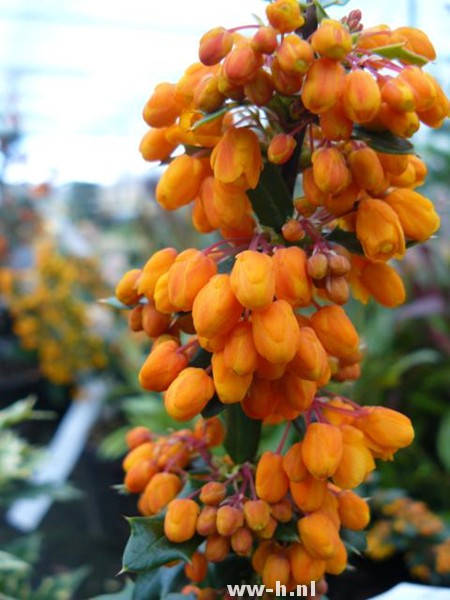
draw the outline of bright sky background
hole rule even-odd
[[[15,179],[29,178],[37,182],[53,174],[57,182],[76,180],[111,182],[128,173],[145,173],[150,167],[141,158],[137,148],[146,127],[141,118],[142,107],[156,84],[162,81],[176,81],[188,64],[197,60],[198,40],[205,31],[218,25],[235,26],[254,22],[252,13],[264,16],[266,3],[261,0],[0,0],[0,115],[18,113],[25,136],[23,147],[27,162],[14,172]],[[430,66],[448,89],[450,2],[443,0],[352,0],[345,6],[329,11],[338,18],[359,7],[362,11],[364,24],[368,26],[386,22],[392,27],[409,24],[418,26],[429,34],[436,46],[440,60],[438,67]]]

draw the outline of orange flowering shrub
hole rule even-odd
[[[364,29],[357,9],[339,21],[327,17],[311,2],[305,10],[296,0],[275,0],[266,7],[266,21],[228,30],[218,26],[200,38],[199,62],[188,67],[177,83],[158,85],[143,110],[149,128],[140,147],[145,158],[159,157],[169,163],[156,188],[156,200],[167,211],[191,204],[193,225],[200,233],[218,232],[218,241],[203,250],[166,248],[155,253],[142,268],[129,271],[117,286],[116,298],[131,309],[130,327],[145,332],[154,343],[138,377],[144,389],[162,393],[167,413],[180,422],[204,415],[192,431],[187,429],[162,437],[134,432],[125,465],[127,490],[140,493],[139,510],[149,518],[132,525],[131,549],[141,523],[167,537],[162,554],[149,552],[135,567],[132,550],[125,553],[124,569],[142,571],[180,559],[187,561],[184,572],[192,583],[182,590],[199,598],[224,597],[224,591],[201,586],[208,564],[226,561],[232,553],[246,561],[250,578],[273,588],[277,580],[292,591],[295,586],[341,573],[349,561],[348,530],[363,530],[369,522],[369,504],[352,491],[369,477],[379,460],[391,460],[396,451],[409,445],[415,436],[409,417],[387,408],[359,406],[327,385],[358,379],[364,346],[344,306],[352,295],[365,304],[370,297],[388,308],[401,304],[406,297],[401,277],[387,261],[403,258],[410,244],[427,240],[437,231],[440,222],[431,200],[414,190],[425,180],[426,168],[408,139],[423,124],[438,128],[449,114],[449,102],[438,83],[422,69],[435,54],[428,36],[413,27]],[[258,452],[261,428],[285,423],[285,432],[278,448]],[[226,455],[209,450],[224,442]],[[294,444],[286,449],[289,432],[295,432]]]

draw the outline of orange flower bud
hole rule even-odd
[[[271,512],[269,504],[263,500],[250,500],[245,503],[243,507],[246,525],[253,531],[259,531],[265,528],[269,522],[271,514]]]
[[[173,124],[179,115],[182,109],[182,104],[175,94],[176,85],[169,83],[162,83],[157,85],[153,93],[145,105],[143,112],[143,117],[145,121],[149,126],[157,128],[169,126]]]
[[[323,503],[326,493],[326,480],[320,480],[310,475],[309,475],[302,480],[297,482],[291,481],[289,486],[292,497],[297,507],[304,512],[310,512],[318,510]]]
[[[310,303],[312,295],[312,285],[307,273],[307,256],[304,250],[295,246],[285,248],[278,248],[273,257],[273,266],[275,278],[275,296],[280,300],[284,300],[294,307],[306,306]]]
[[[408,166],[409,159],[407,154],[393,154],[377,152],[378,157],[381,163],[384,170],[390,175],[400,175],[405,171]]]
[[[337,529],[328,516],[319,510],[299,519],[297,524],[300,537],[303,544],[307,552],[315,558],[325,560],[332,558],[337,552],[339,541],[340,541]]]
[[[303,189],[307,202],[314,208],[318,206],[322,206],[329,195],[328,193],[321,190],[316,184],[312,166],[303,171],[302,178]],[[298,209],[296,203],[296,207],[298,211]],[[311,214],[315,211],[313,210]]]
[[[174,158],[162,175],[157,185],[155,194],[158,202],[165,210],[174,210],[191,202],[198,194],[204,175],[204,170],[202,160],[186,154],[182,154]]]
[[[271,554],[276,550],[278,546],[271,540],[269,540],[260,542],[253,555],[251,560],[252,562],[252,567],[258,574],[262,574],[263,569],[266,561],[270,554]]]
[[[381,88],[381,95],[382,101],[387,103],[393,110],[402,112],[403,111],[412,111],[416,109],[414,91],[407,81],[399,76],[388,79]]]
[[[169,274],[170,273],[166,272],[158,278],[153,296],[154,303],[157,310],[162,313],[169,314],[177,310],[175,306],[170,302],[169,297],[168,285],[169,283]]]
[[[245,84],[244,89],[245,96],[247,97],[250,102],[258,106],[264,106],[269,103],[274,93],[274,87],[271,75],[270,73],[261,68],[260,68],[253,79]]]
[[[192,310],[193,304],[197,295],[201,290],[217,272],[217,265],[212,259],[199,250],[191,248],[184,251],[179,254],[170,268],[168,272],[168,294],[170,303],[179,310],[184,311],[188,311]]]
[[[313,170],[314,180],[317,186],[322,192],[336,194],[344,190],[349,184],[351,180],[351,175],[348,169],[344,158],[337,148],[331,147],[324,147],[315,150],[312,156]]]
[[[322,344],[319,340],[314,330],[310,327],[300,327],[300,333],[296,350],[296,354],[290,364],[290,369],[299,377],[312,381],[317,381],[327,377],[329,372],[328,359],[326,352]]]
[[[245,41],[238,44],[227,55],[222,66],[222,73],[231,85],[238,86],[242,86],[249,82],[256,76],[257,71],[262,64],[262,58],[260,54],[255,52],[249,42]]]
[[[287,498],[283,498],[278,502],[271,505],[271,512],[274,519],[279,522],[283,523],[287,523],[291,521],[293,512],[292,502]]]
[[[384,263],[373,263],[369,262],[363,268],[361,272],[361,283],[374,298],[378,302],[384,306],[392,308],[396,307],[404,303],[406,297],[406,293],[402,279],[394,268]]]
[[[147,427],[141,426],[136,426],[127,432],[126,437],[126,443],[129,449],[131,450],[146,442],[150,441],[152,437],[150,431]]]
[[[357,69],[352,71],[345,76],[345,84],[343,92],[343,103],[344,109],[348,117],[355,123],[366,123],[374,119],[378,113],[381,105],[381,94],[377,83],[373,77],[368,72],[361,69]]]
[[[343,443],[343,448],[341,458],[338,467],[333,475],[333,480],[335,484],[342,488],[354,488],[361,484],[366,478],[369,473],[375,469],[375,464],[371,453],[367,447],[363,436],[358,435],[360,432],[355,427],[348,425],[343,425],[341,428]]]
[[[302,39],[296,34],[289,34],[284,37],[277,51],[277,57],[279,65],[282,71],[289,75],[304,74],[307,72],[314,59],[314,54],[312,46],[306,41]]]
[[[283,458],[283,468],[290,481],[297,482],[302,481],[307,475],[307,470],[303,461],[302,454],[302,442],[297,442],[291,446]]]
[[[144,491],[145,502],[152,513],[155,514],[162,510],[169,502],[175,498],[182,488],[182,483],[179,477],[173,473],[161,472],[154,475],[149,482]]]
[[[288,33],[294,31],[303,25],[305,21],[301,13],[301,9],[297,0],[276,0],[266,7],[266,15],[271,26],[278,30],[281,33]]]
[[[254,310],[266,308],[272,303],[275,291],[275,278],[272,258],[259,252],[251,250],[245,250],[237,255],[231,272],[230,279],[231,288],[241,304],[245,307]]]
[[[351,321],[341,306],[323,306],[311,316],[311,324],[318,338],[328,353],[339,358],[346,358],[357,352],[359,345],[359,337]]]
[[[140,444],[136,447],[131,450],[125,457],[122,463],[122,467],[126,473],[135,465],[143,461],[148,460],[153,458],[154,448],[154,444],[151,442],[145,442]]]
[[[353,130],[353,121],[345,114],[344,106],[341,98],[328,110],[320,114],[319,123],[322,130],[326,138],[333,141],[349,140]]]
[[[256,375],[260,378],[264,380],[269,380],[274,382],[274,383],[282,377],[286,371],[287,363],[276,363],[270,362],[266,359],[259,355],[258,356],[258,367],[256,371]]]
[[[169,128],[164,127],[162,128],[152,128],[145,134],[140,143],[139,150],[145,161],[163,161],[169,157],[177,145],[166,138],[166,134]]]
[[[121,302],[129,306],[138,303],[141,296],[137,290],[138,281],[142,273],[141,269],[132,269],[125,273],[117,285],[115,291],[116,298]]]
[[[226,486],[220,482],[212,481],[203,485],[199,496],[200,501],[205,504],[213,506],[218,505],[225,498],[227,493]]]
[[[260,499],[270,503],[274,503],[280,501],[287,492],[289,488],[289,480],[283,468],[283,457],[270,451],[265,451],[257,463],[255,480],[256,492]]]
[[[408,110],[424,111],[431,108],[437,96],[438,85],[434,78],[423,72],[418,66],[409,65],[402,70],[398,76],[401,80],[407,82],[413,92],[414,102],[414,106]]]
[[[247,416],[254,419],[264,419],[274,411],[279,398],[274,398],[274,389],[271,381],[254,377],[252,383],[246,396],[242,402],[242,408]]]
[[[271,363],[287,363],[292,360],[296,352],[299,333],[299,328],[291,306],[284,300],[276,300],[266,308],[252,313],[252,323],[254,343],[258,353]]]
[[[211,156],[211,165],[214,171],[214,176],[220,181],[224,183],[235,183],[241,187],[250,188],[255,188],[259,180],[260,174],[262,167],[262,160],[258,137],[253,131],[245,127],[237,128],[233,127],[227,130],[213,150]]]
[[[352,182],[348,187],[344,189],[341,193],[327,197],[324,202],[324,205],[327,210],[334,215],[339,216],[349,213],[354,207],[354,205],[361,191],[360,187],[356,183]]]
[[[383,102],[380,108],[379,115],[379,119],[384,127],[399,137],[410,138],[419,129],[420,125],[418,114],[413,111],[398,111],[393,109],[385,102]]]
[[[233,36],[229,31],[222,27],[217,27],[210,30],[201,37],[199,47],[199,57],[201,62],[205,65],[209,66],[217,64],[230,52],[233,46]]]
[[[314,558],[308,552],[302,544],[298,543],[293,543],[289,549],[289,553],[292,575],[297,584],[308,585],[313,581],[318,581],[323,575],[325,571],[325,561],[320,559]]]
[[[323,279],[327,275],[328,271],[328,259],[327,255],[321,252],[317,252],[308,258],[307,263],[307,272],[309,276],[313,279],[318,280]]]
[[[380,25],[374,27],[366,28],[361,32],[357,42],[357,49],[369,49],[381,47],[392,44],[392,32],[387,25]]]
[[[244,525],[244,514],[242,509],[228,505],[218,507],[216,522],[217,532],[224,537],[230,537],[238,529]]]
[[[303,227],[298,220],[294,219],[289,219],[282,227],[281,232],[284,239],[291,242],[296,242],[302,240],[306,235]]]
[[[216,111],[221,107],[226,97],[219,91],[219,77],[212,73],[207,73],[199,82],[194,94],[193,103],[194,107],[204,112],[209,113]]]
[[[214,394],[214,383],[211,377],[201,368],[189,367],[182,371],[170,385],[165,394],[164,399],[166,409],[169,415],[173,418],[180,421],[186,421],[198,415],[205,407]]]
[[[370,510],[367,501],[362,498],[350,490],[344,490],[337,495],[339,515],[343,526],[353,530],[361,530],[368,526],[370,519]]]
[[[226,558],[230,551],[230,538],[226,538],[218,534],[214,534],[208,536],[206,540],[205,550],[204,551],[206,559],[210,562],[222,562]]]
[[[270,554],[267,558],[263,567],[262,578],[263,584],[270,589],[275,589],[277,585],[287,585],[290,577],[290,563],[287,558],[279,554]]]
[[[144,306],[142,312],[142,328],[149,337],[156,337],[162,334],[168,330],[171,320],[171,315],[161,313],[157,310],[153,302],[151,301]]]
[[[241,315],[243,308],[237,299],[231,288],[230,277],[228,274],[219,274],[213,276],[198,293],[193,301],[192,312],[195,329],[199,335],[211,338],[228,332],[234,327]]]
[[[160,276],[167,272],[178,254],[176,248],[169,247],[158,251],[153,254],[144,266],[142,271],[142,275],[138,283],[138,293],[145,295],[148,299],[152,299],[155,291],[156,284]]]
[[[204,536],[209,536],[213,535],[217,533],[216,523],[217,513],[217,508],[212,506],[206,506],[202,508],[198,517],[196,529],[198,534]]]
[[[151,391],[162,391],[166,390],[179,374],[187,365],[188,361],[186,356],[182,352],[177,352],[178,348],[178,344],[173,340],[169,340],[160,344],[153,348],[140,370],[139,375],[139,384],[145,389]]]
[[[199,62],[189,65],[176,85],[175,90],[176,97],[183,106],[187,106],[192,102],[196,88],[199,82],[206,73],[211,72],[210,68]],[[183,113],[181,113],[179,121],[181,121],[183,117]]]
[[[344,544],[341,539],[338,539],[336,548],[336,552],[333,557],[327,560],[325,566],[325,572],[334,575],[338,575],[342,573],[345,569],[347,565],[348,559],[348,555],[347,550]]]
[[[410,445],[414,438],[414,431],[409,418],[405,415],[399,412],[385,407],[377,406],[365,408],[363,414],[359,416],[355,423],[357,427],[363,431],[367,436],[377,444],[383,447],[394,448],[402,448]]]
[[[440,224],[440,219],[434,208],[433,204],[429,199],[414,191],[407,189],[398,188],[386,195],[383,199],[397,214],[406,237],[410,239],[422,242],[428,239],[432,234],[436,232]]]
[[[345,70],[340,62],[334,61],[327,58],[321,58],[314,61],[307,73],[301,94],[302,100],[306,108],[315,114],[320,114],[330,109],[338,100],[343,93],[346,80]]]
[[[338,466],[342,456],[342,435],[339,428],[330,424],[317,422],[311,424],[307,427],[302,446],[302,455],[304,463],[309,472],[315,477],[319,479],[324,479],[332,476]]]
[[[235,553],[239,556],[246,556],[250,555],[253,547],[253,536],[250,530],[246,527],[241,527],[231,535],[231,547]]]
[[[251,323],[247,321],[240,321],[233,328],[228,337],[223,350],[223,359],[225,367],[232,370],[236,375],[243,376],[254,372],[258,366],[258,355],[254,344]]]
[[[245,397],[252,381],[253,375],[252,373],[244,375],[238,375],[224,364],[223,351],[213,353],[211,362],[215,389],[219,398],[223,403],[227,404],[239,402]]]
[[[135,464],[130,468],[126,474],[124,481],[125,488],[131,493],[139,493],[143,491],[152,478],[157,472],[157,468],[152,460],[144,460]]]
[[[199,507],[194,500],[184,498],[182,499],[175,499],[170,502],[168,506],[164,521],[164,532],[166,537],[173,543],[181,543],[190,539],[195,535],[197,522],[199,511]]]
[[[287,371],[280,381],[280,387],[284,400],[288,403],[289,407],[298,411],[302,412],[309,409],[312,403],[317,390],[316,383],[300,378],[292,371]]]
[[[389,182],[385,176],[383,167],[375,151],[368,147],[353,150],[348,156],[347,161],[353,179],[358,186],[375,195],[385,191],[388,186]]]
[[[321,21],[320,25],[311,38],[311,44],[314,51],[322,56],[335,60],[341,60],[352,50],[352,39],[349,30],[341,23],[335,20],[326,18]]]
[[[294,137],[283,133],[281,133],[274,136],[270,142],[267,150],[267,154],[269,161],[275,164],[282,164],[288,161],[292,155],[297,144]]]
[[[394,41],[399,38],[402,42],[405,37],[407,41],[406,48],[414,53],[426,58],[429,62],[435,60],[436,56],[435,50],[428,36],[420,29],[411,27],[399,27],[393,31],[394,37]]]
[[[440,86],[436,83],[436,87],[437,95],[431,107],[425,110],[418,111],[418,116],[421,122],[432,128],[437,128],[441,127],[445,119],[450,116],[450,101]]]
[[[403,230],[397,213],[386,203],[377,199],[368,198],[361,201],[358,208],[356,219],[356,234],[363,247],[365,255],[371,260],[384,262],[393,257],[398,258],[403,258],[405,251],[405,242]]]
[[[142,314],[144,305],[140,304],[131,309],[128,314],[128,325],[131,331],[135,332],[139,332],[143,330],[142,321]]]
[[[293,95],[299,92],[302,87],[304,76],[301,74],[289,74],[283,71],[276,55],[272,60],[270,65],[273,85],[276,91],[283,95]]]
[[[198,196],[194,201],[192,207],[192,211],[191,215],[192,223],[195,229],[200,233],[209,233],[218,229],[210,221],[205,211],[202,202]]]
[[[184,570],[186,577],[192,581],[196,583],[201,583],[206,577],[208,565],[207,561],[204,554],[196,550],[192,556],[189,563],[186,563]]]
[[[277,31],[271,27],[267,26],[260,26],[257,31],[254,35],[251,40],[251,46],[255,52],[258,52],[262,54],[272,54],[276,49],[278,45],[277,35]]]
[[[194,429],[194,435],[199,439],[203,440],[208,448],[218,446],[222,443],[225,437],[225,428],[222,421],[219,417],[212,417],[208,419],[200,419],[196,421]]]

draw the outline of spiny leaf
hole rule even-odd
[[[240,403],[235,404],[231,404],[225,414],[225,419],[227,434],[224,444],[227,451],[235,463],[241,464],[254,458],[258,449],[261,430],[261,421],[252,419],[245,414],[241,407]]]
[[[123,558],[123,571],[139,572],[148,571],[164,565],[174,560],[189,560],[196,549],[202,541],[201,536],[196,536],[187,542],[176,544],[169,541],[164,534],[164,516],[157,516],[155,517],[133,517],[127,519],[130,525],[131,531],[131,535],[126,546]]]
[[[267,162],[261,174],[257,187],[253,190],[248,190],[247,193],[249,197],[254,211],[261,225],[273,228],[276,232],[280,232],[282,227],[288,218],[292,215],[293,207],[292,200],[281,175],[279,167]]]
[[[399,43],[371,49],[371,52],[383,57],[395,60],[395,59],[407,62],[414,65],[423,66],[428,63],[428,59],[423,56],[410,51],[405,48],[404,42]]]
[[[379,132],[370,131],[359,126],[354,126],[352,138],[364,141],[369,146],[376,151],[391,154],[412,154],[415,150],[413,144],[406,139],[396,136],[389,131]]]
[[[346,528],[342,528],[340,532],[341,537],[347,549],[358,554],[359,554],[365,551],[367,547],[367,543],[366,532],[362,531],[354,531]]]
[[[206,350],[200,347],[197,351],[193,357],[189,362],[189,367],[195,367],[204,369],[210,366],[212,354]]]
[[[127,579],[124,587],[119,591],[115,593],[107,594],[103,594],[90,600],[132,600],[133,597],[133,593],[135,585],[131,580]]]
[[[201,415],[205,418],[210,418],[219,414],[226,409],[229,405],[222,403],[216,393],[208,403],[205,408],[201,411]]]

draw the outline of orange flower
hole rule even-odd
[[[214,384],[217,394],[222,402],[227,404],[239,402],[244,398],[252,382],[253,374],[251,373],[242,376],[235,373],[224,364],[223,355],[223,351],[219,352],[215,352],[212,357],[212,364]]]
[[[230,85],[235,86],[242,86],[254,79],[259,68],[262,64],[262,55],[254,51],[249,41],[242,41],[235,46],[227,55],[222,66],[222,74]]]
[[[272,258],[267,255],[251,250],[246,250],[237,254],[231,273],[230,278],[231,288],[241,304],[245,307],[250,309],[257,310],[265,308],[269,306],[273,299],[275,291],[275,278]]]
[[[410,419],[405,415],[399,412],[385,407],[376,406],[365,408],[363,414],[356,420],[355,425],[360,429],[372,440],[377,444],[383,447],[392,448],[402,448],[410,445],[414,438],[414,431]]]
[[[405,254],[405,242],[403,230],[399,219],[396,213],[387,203],[377,199],[368,198],[362,200],[358,208],[356,219],[356,234],[363,247],[365,255],[371,260],[384,262],[393,257],[402,259]]]
[[[161,511],[180,491],[182,487],[182,483],[179,477],[172,473],[162,472],[156,474],[152,477],[145,490],[144,495],[145,500],[144,501],[151,513],[155,514]]]
[[[187,365],[187,357],[182,353],[178,351],[178,343],[172,340],[168,340],[154,347],[141,368],[139,375],[139,383],[144,389],[152,391],[162,391],[167,389],[172,382]]]
[[[144,107],[143,114],[143,118],[149,126],[158,128],[172,125],[179,115],[182,109],[182,104],[175,94],[176,86],[170,83],[160,83],[156,88]]]
[[[327,352],[339,358],[347,358],[352,356],[358,351],[359,343],[359,337],[351,321],[346,314],[343,308],[339,306],[331,305],[322,307],[311,316],[311,324],[317,336]]]
[[[257,463],[255,480],[256,492],[260,499],[270,503],[274,503],[279,501],[284,497],[288,490],[289,486],[289,480],[283,468],[283,457],[270,451],[265,451]]]
[[[348,117],[355,123],[365,123],[374,119],[379,111],[381,104],[381,94],[378,85],[373,77],[366,71],[359,69],[352,71],[345,76],[345,84],[343,92],[343,103],[344,109]]]
[[[279,65],[282,71],[288,75],[305,74],[312,63],[314,59],[314,54],[313,49],[309,43],[295,34],[289,34],[284,37],[277,51],[277,57]]]
[[[310,473],[315,477],[319,479],[325,479],[333,475],[337,468],[341,459],[343,447],[342,442],[342,435],[340,429],[333,425],[325,423],[312,423],[307,427],[305,436],[302,445],[302,456],[304,464]]]
[[[214,384],[212,378],[208,376],[203,369],[194,367],[188,367],[183,370],[171,384],[167,390],[164,397],[165,406],[168,413],[172,418],[181,421],[186,421],[198,415],[205,407],[214,394]]]
[[[181,543],[190,539],[195,535],[196,527],[199,511],[199,507],[194,500],[184,498],[172,500],[169,504],[164,522],[164,532],[166,537],[172,542],[177,543]]]
[[[335,60],[341,60],[349,53],[352,48],[352,39],[349,30],[340,22],[329,18],[321,20],[319,28],[312,34],[311,44],[315,52],[325,57]]]
[[[229,334],[223,350],[223,358],[225,366],[230,369],[236,374],[242,376],[252,373],[258,368],[258,354],[254,344],[251,323],[247,321],[239,321],[233,328]]]
[[[298,529],[300,538],[308,553],[315,558],[326,560],[332,558],[337,552],[339,541],[339,537],[337,529],[329,517],[324,513],[320,511],[316,511],[302,518],[298,522]]]
[[[166,210],[174,210],[191,202],[198,194],[204,175],[204,168],[201,160],[186,154],[182,154],[174,158],[162,175],[156,187],[156,198],[159,204]]]
[[[305,21],[301,13],[301,9],[297,0],[276,0],[266,7],[266,15],[271,26],[278,30],[281,33],[288,33],[293,31],[302,26]]]
[[[209,66],[217,64],[229,53],[233,45],[233,36],[229,31],[222,27],[217,27],[210,30],[201,37],[199,45],[199,58],[202,63]]]
[[[163,161],[169,157],[178,144],[172,142],[167,139],[166,135],[169,129],[169,128],[164,127],[162,128],[152,128],[145,134],[140,143],[139,148],[143,158],[148,161]]]
[[[260,174],[262,167],[262,158],[257,135],[250,129],[245,127],[241,128],[232,127],[226,131],[222,138],[212,151],[211,158],[211,165],[214,171],[214,176],[220,181],[224,183],[235,183],[240,186],[246,188],[255,188],[259,180]]]
[[[295,246],[285,248],[278,248],[273,257],[273,266],[275,277],[275,296],[279,299],[285,300],[294,307],[307,306],[310,302],[312,294],[312,284],[307,274],[307,256],[304,250]]]
[[[337,101],[343,93],[346,78],[344,69],[341,63],[327,58],[321,58],[314,61],[307,73],[301,94],[302,100],[307,109],[316,114],[320,114],[330,109]]]
[[[375,300],[384,306],[393,308],[404,303],[406,297],[406,293],[402,279],[394,268],[384,263],[375,263],[369,262],[361,269],[360,281],[369,294],[373,296]]]
[[[313,581],[321,579],[325,571],[325,562],[324,560],[312,557],[305,548],[305,546],[299,543],[293,543],[289,549],[289,555],[291,566],[292,576],[297,584],[308,585]]]
[[[235,326],[241,315],[243,308],[237,299],[231,288],[230,281],[230,276],[227,274],[217,274],[212,277],[198,293],[194,300],[192,308],[192,314],[196,332],[201,336],[210,338],[227,333]]]
[[[350,490],[344,490],[337,494],[339,515],[343,526],[353,530],[361,530],[368,526],[370,519],[370,510],[367,501],[362,498],[358,495]]]
[[[313,170],[314,181],[319,189],[326,194],[337,194],[345,189],[351,183],[351,174],[347,166],[344,158],[337,148],[331,147],[326,147],[315,150],[312,156]]]
[[[212,259],[197,249],[189,248],[178,255],[168,272],[168,295],[170,303],[179,310],[184,311],[191,311],[196,297],[201,290],[217,272],[217,265]]]
[[[145,264],[143,268],[142,275],[138,282],[138,293],[145,295],[148,299],[152,299],[155,291],[156,284],[160,276],[167,272],[178,254],[176,248],[168,247],[154,253]]]
[[[267,150],[267,154],[269,161],[275,164],[282,164],[288,161],[292,155],[297,144],[293,136],[287,134],[281,133],[274,136],[270,142]]]
[[[126,272],[116,286],[115,293],[117,299],[124,304],[129,305],[136,304],[142,295],[138,292],[138,284],[142,273],[141,269],[133,269]]]
[[[285,300],[276,300],[266,308],[252,313],[252,323],[254,343],[258,353],[271,363],[287,363],[292,360],[296,352],[299,332],[299,328],[291,306]]]
[[[392,191],[386,195],[383,199],[395,212],[398,216],[405,235],[409,239],[416,240],[422,242],[428,239],[432,234],[436,232],[440,224],[440,219],[434,208],[433,203],[426,197],[412,190],[399,188]]]

